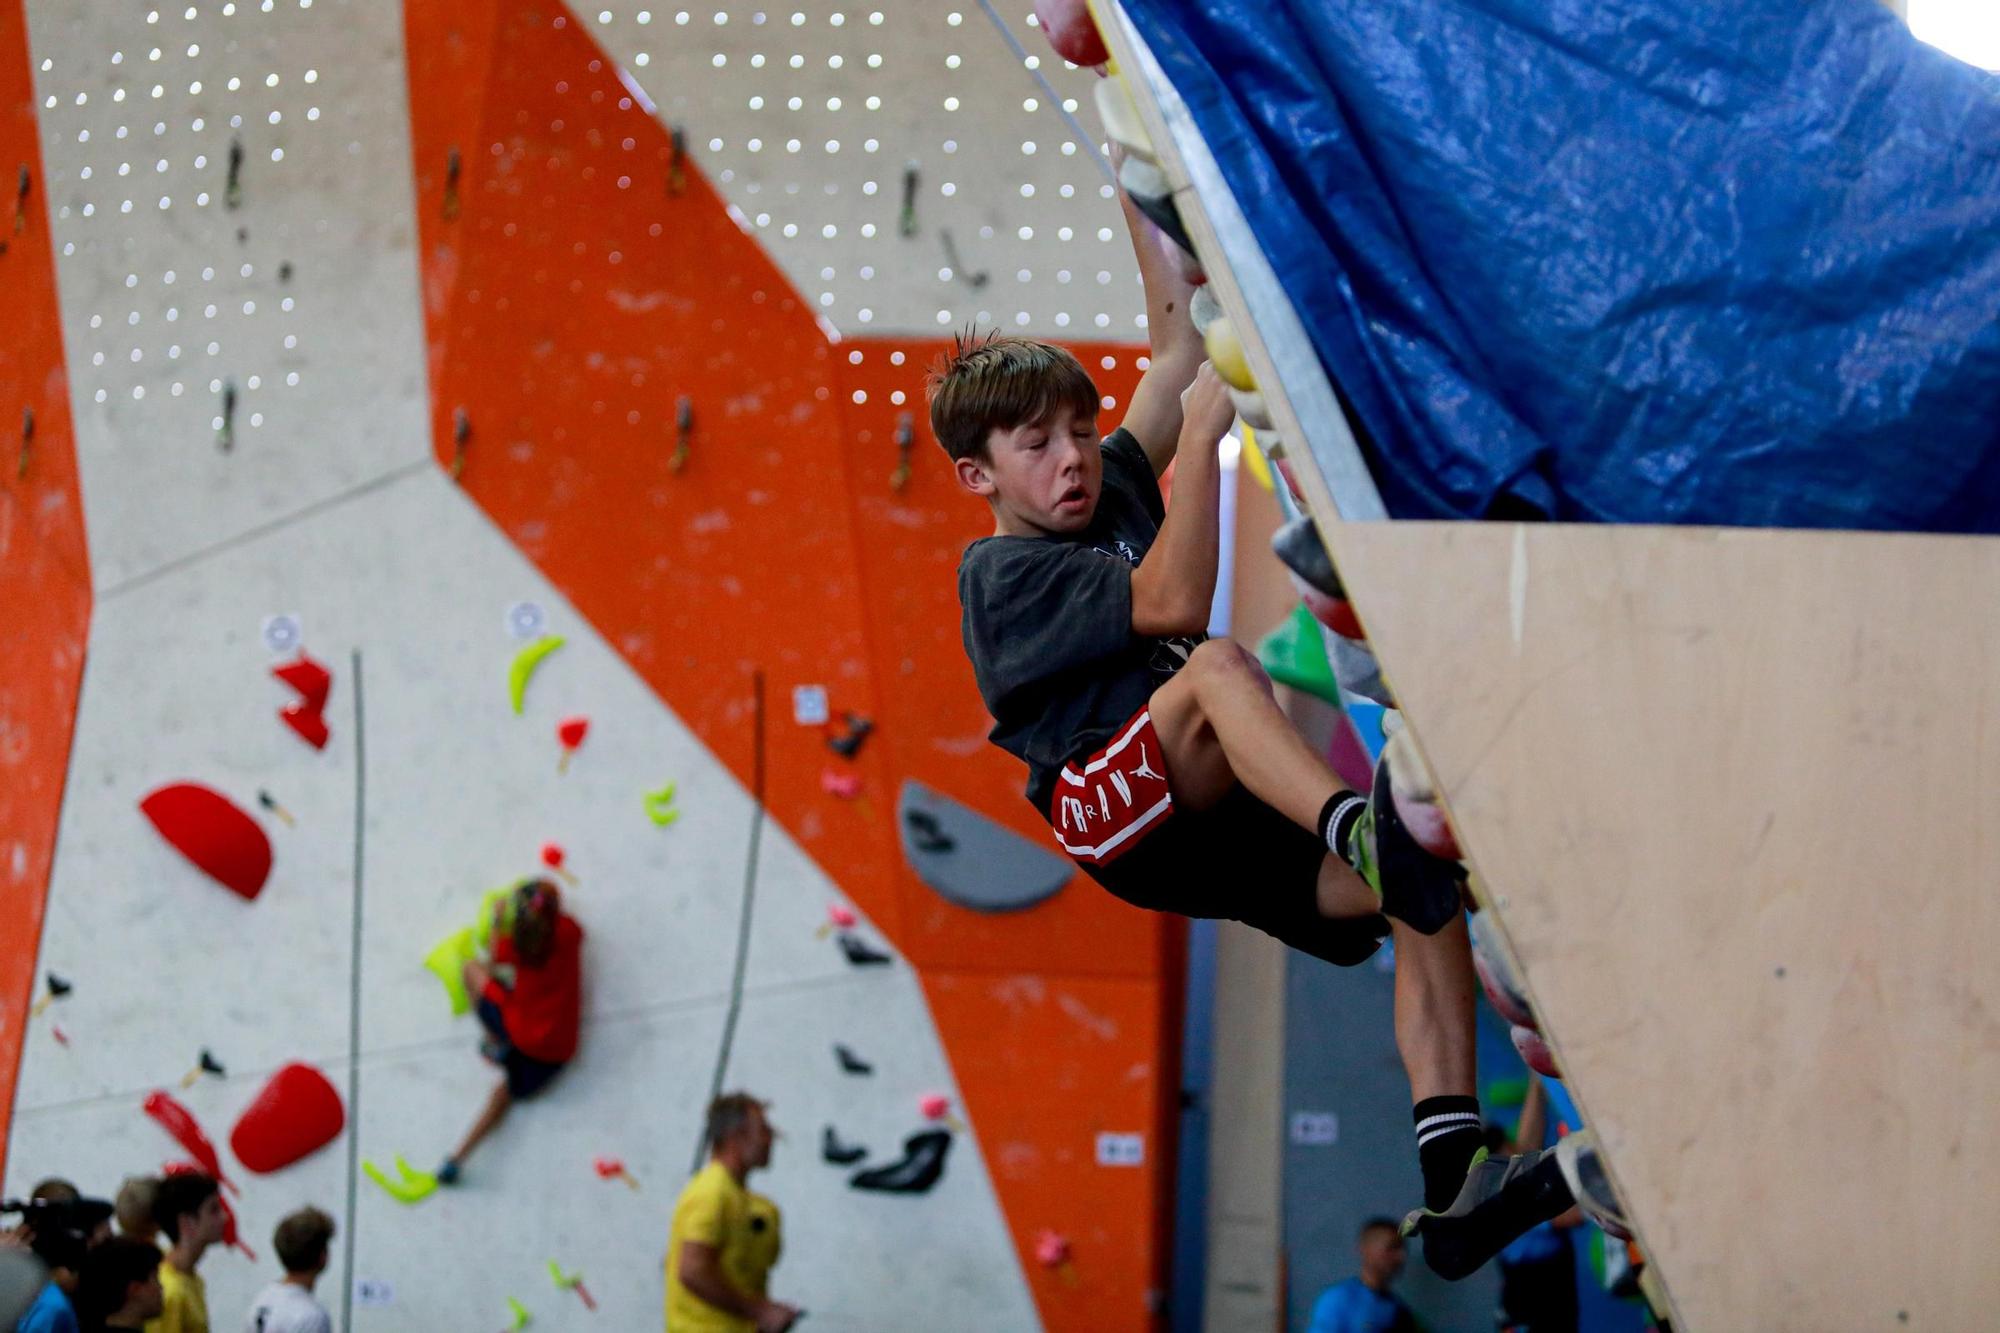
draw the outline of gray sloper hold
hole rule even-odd
[[[913,780],[906,780],[899,792],[897,822],[903,854],[919,878],[950,903],[973,910],[992,913],[1025,910],[1061,891],[1077,871],[1074,864],[1050,847],[1040,846],[964,805]]]

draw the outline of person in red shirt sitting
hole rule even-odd
[[[463,1141],[437,1172],[439,1184],[454,1184],[470,1151],[500,1123],[515,1100],[532,1097],[548,1085],[574,1055],[578,1043],[581,991],[580,949],[584,933],[575,920],[562,911],[559,890],[546,880],[529,880],[495,906],[494,947],[490,964],[475,960],[465,963],[466,990],[477,997],[477,1015],[487,1034],[480,1052],[505,1072]]]

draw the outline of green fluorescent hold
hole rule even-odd
[[[566,643],[564,636],[544,635],[521,649],[512,660],[507,674],[512,710],[518,716],[524,713],[525,690],[529,679],[543,660]]]

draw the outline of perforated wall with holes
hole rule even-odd
[[[1066,114],[1094,138],[1099,133],[1089,94],[1095,75],[1056,58],[1032,23],[1028,0],[1008,0],[1000,9],[1005,33],[976,1],[868,0],[850,7],[826,3],[774,6],[713,0],[696,10],[638,0],[587,0],[575,11],[667,122],[684,127],[687,149],[821,316],[844,333],[929,334],[972,321],[1045,337],[1144,340],[1143,303],[1120,211],[1096,151],[1076,138]],[[914,166],[913,235],[904,235],[906,172]]]
[[[95,576],[106,588],[422,458],[421,359],[382,330],[408,318],[416,275],[407,215],[406,123],[399,95],[385,97],[376,77],[399,46],[396,6],[307,0],[85,5],[38,0],[27,7]],[[301,435],[325,431],[321,448],[293,448]],[[120,473],[121,485],[89,485],[105,469]],[[236,207],[228,185],[238,151]],[[221,416],[233,389],[228,437]]]

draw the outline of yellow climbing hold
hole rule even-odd
[[[1241,390],[1255,390],[1256,383],[1248,364],[1241,342],[1228,316],[1217,319],[1209,325],[1204,338],[1208,358],[1216,372],[1228,385]]]
[[[509,667],[508,681],[512,710],[517,715],[523,714],[526,687],[529,679],[543,660],[566,643],[564,636],[544,635],[524,647],[516,654]]]
[[[1274,493],[1275,487],[1273,473],[1258,439],[1255,429],[1246,422],[1242,431],[1243,447],[1243,459],[1247,468],[1259,486],[1268,493]]]
[[[395,1200],[406,1205],[417,1204],[438,1189],[438,1178],[432,1173],[416,1171],[399,1155],[394,1159],[401,1179],[393,1181],[374,1162],[365,1160],[361,1163],[364,1173]]]
[[[469,1012],[472,1004],[463,982],[463,966],[476,955],[475,933],[472,927],[465,927],[438,943],[425,958],[424,966],[434,974],[444,986],[451,1004],[452,1015],[457,1016]]]

